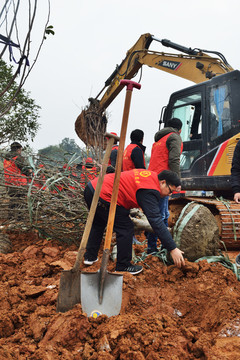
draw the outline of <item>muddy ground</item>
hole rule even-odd
[[[0,255],[0,301],[1,305],[0,322],[0,359],[10,360],[14,359],[45,360],[99,360],[157,360],[161,359],[182,360],[189,359],[238,360],[240,356],[240,284],[233,272],[218,263],[208,264],[206,260],[199,263],[187,262],[186,267],[180,270],[173,265],[165,266],[157,257],[149,256],[143,262],[144,271],[136,276],[124,274],[121,315],[111,317],[101,316],[96,319],[87,317],[82,311],[80,304],[64,314],[56,312],[56,300],[58,295],[60,275],[63,269],[70,269],[74,263],[77,249],[76,245],[69,246],[56,241],[39,238],[37,233],[29,232],[12,232],[10,236],[13,246],[11,253]],[[136,254],[143,252],[146,245],[135,245]],[[99,269],[99,262],[88,268],[94,270]],[[114,270],[114,263],[110,260],[109,271]],[[233,260],[236,254],[231,254]]]

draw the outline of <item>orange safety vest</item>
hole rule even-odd
[[[27,179],[26,175],[22,174],[20,169],[19,169],[15,163],[16,160],[18,156],[16,156],[9,160],[5,159],[4,162],[4,167],[5,185],[8,186],[13,185],[18,186],[22,186],[27,185]]]
[[[124,151],[123,158],[123,162],[122,167],[124,172],[125,171],[130,170],[135,168],[134,162],[132,161],[131,156],[132,152],[134,148],[138,147],[141,148],[136,144],[129,144]],[[144,154],[143,152],[143,156],[144,166],[146,166],[145,161]]]
[[[157,172],[158,174],[162,171],[165,170],[169,170],[169,151],[166,145],[167,140],[171,134],[175,132],[171,132],[163,137],[152,145],[151,155],[150,162],[148,168],[149,170]],[[183,146],[182,142],[180,152],[182,153]]]
[[[157,173],[144,169],[133,169],[133,170],[122,172],[120,178],[119,189],[118,194],[117,205],[121,206],[127,209],[138,208],[139,206],[137,202],[136,197],[137,190],[142,189],[152,189],[156,190],[160,192],[160,186]],[[111,197],[113,189],[113,185],[115,173],[105,175],[100,195],[101,198],[107,202],[111,202]],[[97,178],[90,182],[95,190],[97,183]]]
[[[80,179],[80,184],[82,188],[85,188],[86,184],[87,183],[92,180],[96,178],[97,176],[97,171],[96,167],[88,168],[85,167],[87,166],[82,166],[82,171]]]

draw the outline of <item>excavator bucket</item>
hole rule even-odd
[[[100,108],[98,101],[94,99],[90,100],[90,106],[81,112],[77,119],[75,123],[75,130],[80,139],[87,145],[104,149],[104,135],[106,131],[107,119],[105,115]]]

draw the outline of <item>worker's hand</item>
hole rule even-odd
[[[175,250],[170,251],[171,256],[175,265],[180,268],[185,265],[185,262],[182,254],[184,253],[184,252],[177,248],[173,249]]]
[[[234,200],[236,203],[240,203],[240,193],[235,193],[234,196]]]

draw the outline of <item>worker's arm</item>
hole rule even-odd
[[[29,176],[32,174],[32,169],[27,163],[23,156],[19,155],[18,155],[15,162],[16,165],[24,175]]]
[[[111,165],[115,168],[116,166],[116,162],[118,150],[117,149],[113,149],[110,156]]]
[[[144,158],[144,154],[142,150],[138,146],[133,149],[131,154],[131,158],[134,164],[135,168],[145,169]]]
[[[239,141],[236,146],[234,151],[233,160],[232,158],[231,177],[231,184],[234,195],[234,201],[238,203],[240,202],[240,141]]]
[[[141,189],[137,191],[136,198],[139,205],[142,209],[155,233],[160,240],[163,247],[169,251],[176,266],[180,267],[185,264],[182,251],[176,247],[176,245],[170,233],[165,225],[161,219],[159,207],[159,202],[160,196],[158,191],[149,189]]]
[[[181,138],[179,134],[175,133],[174,133],[170,135],[166,143],[169,153],[169,160],[168,162],[169,168],[172,172],[173,171],[178,174],[179,177],[180,173],[180,165],[181,145]]]

